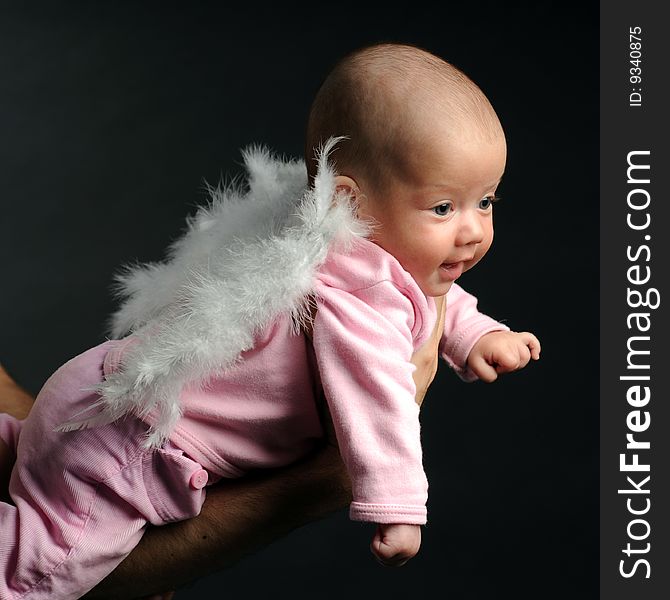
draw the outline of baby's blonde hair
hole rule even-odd
[[[382,188],[392,169],[402,166],[402,152],[409,149],[416,135],[413,125],[420,114],[431,114],[439,109],[454,128],[462,129],[467,123],[471,132],[491,141],[504,134],[492,106],[478,86],[456,67],[422,48],[405,44],[381,43],[358,49],[343,57],[329,73],[316,94],[309,113],[306,136],[305,154],[309,178],[312,182],[316,171],[315,151],[331,136],[346,136],[331,157],[337,172]]]

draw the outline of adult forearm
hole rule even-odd
[[[350,484],[337,450],[330,445],[309,458],[287,468],[220,483],[209,490],[207,500],[199,517],[186,521],[161,527],[149,529],[138,546],[115,571],[85,597],[91,599],[128,599],[177,588],[193,580],[230,566],[246,555],[250,554],[302,525],[321,518],[334,511],[347,505],[351,498]]]
[[[0,364],[0,412],[8,413],[17,418],[22,419],[26,417],[30,411],[34,400],[32,396],[22,388],[12,379]]]
[[[17,418],[22,419],[27,416],[33,403],[33,399],[31,395],[16,384],[0,364],[0,412],[8,413]],[[8,488],[9,480],[12,466],[15,459],[14,451],[7,446],[1,439],[0,441],[0,501],[9,501]]]

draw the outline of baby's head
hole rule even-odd
[[[355,196],[360,217],[372,220],[375,225],[372,240],[396,257],[428,296],[440,296],[446,293],[455,279],[479,261],[489,248],[493,239],[492,208],[496,188],[504,171],[506,155],[505,137],[495,112],[481,90],[460,71],[440,58],[416,47],[397,44],[380,44],[352,52],[338,63],[321,86],[311,108],[307,129],[306,152],[308,173],[311,181],[316,171],[315,152],[330,136],[345,136],[331,156],[337,174],[336,185]]]

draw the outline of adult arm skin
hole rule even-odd
[[[90,600],[105,599],[131,599],[178,588],[196,579],[228,567],[293,530],[347,506],[351,500],[351,486],[331,431],[328,443],[305,459],[286,468],[252,474],[238,480],[229,480],[209,488],[200,516],[186,521],[148,529],[139,544],[116,570],[84,597]],[[443,328],[444,298],[435,299],[441,316],[430,340],[414,355],[413,362],[417,368],[414,375],[417,390],[416,401],[420,406],[437,369],[437,350]],[[33,399],[0,368],[0,411],[9,412],[22,419],[29,411]]]
[[[29,413],[33,403],[33,397],[13,380],[0,364],[0,412],[8,413],[19,419],[24,419]]]
[[[5,412],[10,414],[17,418],[22,419],[28,415],[33,402],[32,396],[18,385],[13,380],[7,373],[4,368],[0,364],[0,412]],[[8,487],[9,477],[14,460],[14,454],[0,439],[0,501],[8,501]]]

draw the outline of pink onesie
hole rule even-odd
[[[14,505],[0,503],[0,599],[77,598],[112,571],[138,542],[147,523],[158,524],[197,516],[204,499],[204,486],[220,478],[239,477],[251,469],[283,466],[308,453],[323,434],[315,400],[322,387],[329,406],[341,451],[353,484],[352,519],[382,523],[426,523],[427,481],[421,465],[421,445],[411,356],[430,336],[437,317],[434,300],[425,297],[414,280],[390,254],[368,240],[359,239],[349,254],[332,251],[319,271],[315,289],[318,306],[310,345],[304,335],[295,335],[288,317],[279,318],[256,337],[254,348],[243,354],[240,363],[202,389],[186,388],[181,396],[183,415],[163,448],[149,450],[141,445],[152,416],[143,421],[130,415],[110,425],[63,434],[53,429],[96,400],[90,389],[123,361],[123,349],[130,339],[106,342],[69,361],[47,380],[28,419],[24,423],[0,414],[0,437],[18,452],[9,488]],[[476,310],[477,300],[454,284],[448,294],[445,327],[439,353],[464,380],[475,379],[465,361],[474,343],[486,332],[508,328]]]

